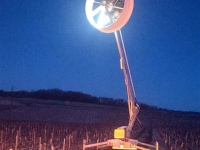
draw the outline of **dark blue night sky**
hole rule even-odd
[[[0,3],[0,89],[7,90],[15,89],[13,90],[32,90],[56,88],[64,90],[78,91],[96,96],[101,96],[126,99],[126,92],[123,74],[119,67],[119,56],[114,36],[114,34],[106,34],[100,32],[90,25],[85,16],[85,0],[74,0],[70,1],[64,0],[35,0],[31,1],[19,0],[2,0]],[[135,7],[130,20],[122,29],[123,35],[138,101],[156,106],[175,110],[192,111],[196,111],[200,112],[200,45],[200,14],[199,10],[200,0],[173,0],[169,1],[159,0],[135,0]]]

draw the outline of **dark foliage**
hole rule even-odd
[[[125,100],[121,99],[117,99],[102,97],[97,97],[79,92],[69,91],[65,91],[58,89],[50,89],[44,90],[46,89],[39,89],[41,90],[33,91],[12,91],[8,91],[0,90],[0,96],[2,97],[21,98],[31,98],[47,100],[53,100],[64,101],[77,102],[88,103],[104,105],[115,106],[127,106],[127,102]]]

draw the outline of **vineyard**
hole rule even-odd
[[[83,140],[85,139],[87,144],[98,142],[102,142],[113,138],[113,132],[115,128],[129,124],[128,123],[128,111],[126,108],[91,105],[76,103],[78,104],[60,105],[37,105],[16,107],[0,106],[0,149],[3,150],[82,150]],[[157,110],[154,109],[150,110],[141,110],[138,117],[140,119],[136,123],[133,129],[133,138],[149,144],[154,144],[157,140],[159,143],[160,150],[200,150],[200,114],[198,113],[169,111],[165,110]]]

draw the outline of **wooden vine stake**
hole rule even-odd
[[[42,150],[41,137],[39,137],[39,146],[38,144],[39,150]]]
[[[86,141],[87,145],[89,142],[89,138],[88,133],[86,128]]]
[[[44,137],[45,143],[46,141],[46,129],[44,129],[44,135],[45,133]]]
[[[3,130],[1,130],[1,143],[3,143]]]
[[[33,132],[33,142],[35,146],[35,129]]]
[[[15,146],[15,150],[17,150],[18,146],[18,142],[19,136],[18,138],[19,132],[17,131],[16,139]]]
[[[70,139],[71,135],[69,133],[69,143],[68,147],[70,148]]]
[[[63,146],[62,150],[65,150],[65,137],[63,141]]]
[[[46,150],[46,143],[43,143],[43,150]]]
[[[196,150],[198,150],[198,140],[196,140]]]
[[[52,144],[51,149],[52,150],[54,150],[54,146]]]
[[[177,142],[179,141],[175,140],[175,149],[177,149]]]

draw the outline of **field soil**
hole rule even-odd
[[[9,99],[9,101],[17,101],[14,103],[10,103],[13,105],[0,105],[0,128],[1,134],[0,145],[2,150],[8,148],[15,148],[16,146],[17,137],[22,140],[17,145],[18,148],[46,149],[51,149],[53,145],[55,149],[64,149],[64,147],[70,149],[81,149],[83,139],[87,139],[87,143],[91,143],[105,141],[113,138],[113,131],[118,127],[128,125],[128,112],[127,108],[121,107],[113,107],[79,103],[64,103],[54,101],[44,102],[37,100],[32,100],[30,104],[22,103],[26,100],[18,99]],[[159,142],[159,150],[165,150],[176,147],[177,150],[183,147],[190,147],[195,150],[200,144],[200,113],[183,112],[179,112],[155,109],[142,110],[141,109],[134,127],[133,126],[132,138],[142,142],[154,145],[156,141]],[[195,133],[193,137],[191,133]],[[187,135],[187,141],[185,140]]]

